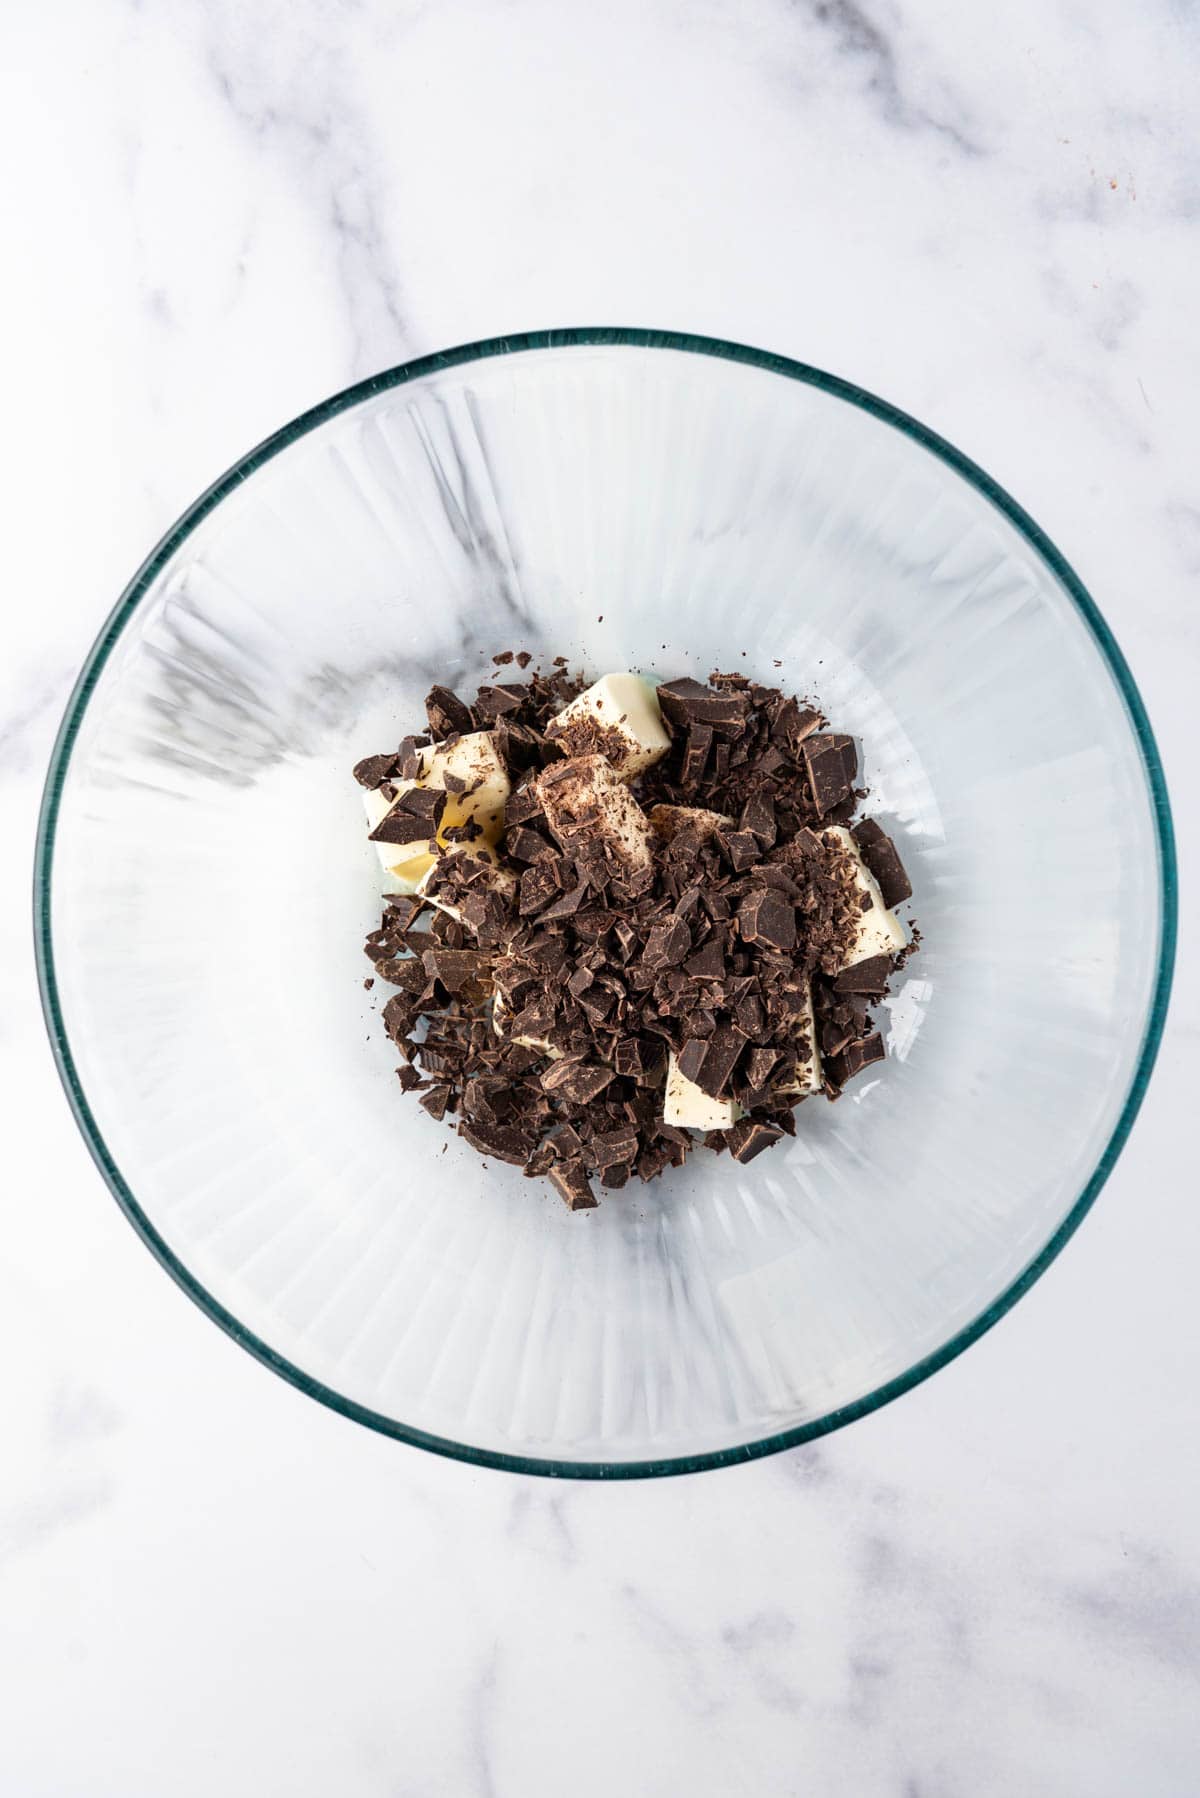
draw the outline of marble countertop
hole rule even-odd
[[[357,1429],[270,1376],[182,1299],[110,1201],[70,1122],[43,1037],[29,946],[28,874],[42,770],[75,671],[111,602],[150,543],[209,480],[272,427],[359,376],[444,345],[541,325],[608,322],[683,328],[766,346],[848,376],[917,415],[982,463],[1051,532],[1100,602],[1139,679],[1173,784],[1185,882],[1200,823],[1193,791],[1200,513],[1196,468],[1200,15],[1179,0],[960,7],[946,0],[449,0],[70,1],[7,11],[4,68],[7,597],[0,614],[0,1057],[8,1180],[0,1291],[4,1449],[0,1468],[0,1791],[13,1797],[530,1798],[530,1794],[854,1794],[854,1798],[1175,1797],[1200,1790],[1200,1337],[1194,1292],[1200,1230],[1188,1117],[1200,1068],[1196,967],[1187,935],[1160,1067],[1116,1174],[1070,1248],[998,1328],[929,1383],[833,1439],[736,1470],[615,1487],[544,1483],[442,1461]]]

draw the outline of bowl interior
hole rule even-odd
[[[579,342],[451,363],[360,395],[242,473],[170,542],[140,583],[69,724],[69,757],[56,780],[49,913],[54,1008],[89,1127],[115,1185],[209,1304],[324,1397],[469,1454],[619,1470],[721,1457],[825,1424],[917,1372],[1000,1305],[1094,1184],[1135,1083],[1160,969],[1161,879],[1154,813],[1141,745],[1103,647],[1056,572],[984,492],[909,433],[816,381],[681,348]],[[890,1059],[837,1103],[802,1106],[796,1140],[744,1168],[699,1152],[686,1169],[571,1216],[547,1185],[481,1159],[399,1093],[360,944],[379,911],[379,879],[349,767],[412,728],[432,680],[473,688],[505,648],[564,655],[593,673],[634,666],[669,677],[731,667],[818,698],[833,721],[860,739],[871,811],[893,830],[912,877],[923,948],[882,1013]]]

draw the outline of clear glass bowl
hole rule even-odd
[[[505,339],[434,356],[360,384],[283,429],[198,499],[133,580],[89,657],[53,755],[38,848],[37,935],[47,1018],[65,1083],[90,1149],[133,1224],[180,1285],[236,1339],[310,1394],[387,1433],[466,1459],[530,1471],[609,1477],[697,1469],[768,1452],[839,1426],[924,1378],[992,1324],[1059,1251],[1110,1172],[1143,1093],[1163,1023],[1175,922],[1168,803],[1149,726],[1129,673],[1093,602],[1033,521],[962,455],[890,406],[812,369],[729,344],[630,330],[576,330]],[[570,1215],[548,1185],[481,1159],[399,1093],[360,944],[379,914],[379,876],[349,768],[411,727],[433,679],[470,689],[505,647],[566,656],[594,673],[632,665],[670,676],[734,667],[816,696],[863,745],[871,812],[887,819],[911,873],[924,946],[883,1013],[890,1059],[834,1105],[805,1104],[796,1141],[744,1167],[701,1153],[682,1171]]]

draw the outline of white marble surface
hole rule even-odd
[[[450,343],[542,324],[617,322],[689,328],[776,348],[862,382],[926,420],[982,462],[1055,536],[1100,601],[1140,679],[1173,781],[1186,880],[1200,821],[1193,791],[1200,511],[1196,471],[1200,17],[1184,0],[1020,0],[1000,10],[933,0],[412,0],[63,0],[3,13],[6,589],[0,607],[0,1051],[6,1171],[1,1281],[0,1791],[15,1798],[411,1797],[712,1793],[1176,1798],[1200,1790],[1200,1542],[1194,1113],[1198,989],[1188,933],[1160,1070],[1116,1175],[1066,1255],[993,1333],[923,1388],[834,1439],[742,1469],[649,1485],[559,1486],[446,1463],[370,1435],[313,1405],[243,1355],[176,1292],[109,1200],[70,1124],[43,1039],[29,949],[28,876],[41,772],[76,665],[145,548],[213,475],[284,418],[371,370]]]

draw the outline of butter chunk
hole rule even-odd
[[[605,675],[566,706],[551,723],[545,734],[558,740],[570,756],[596,754],[603,755],[623,781],[631,781],[665,756],[671,746],[654,689],[634,672],[618,672]]]
[[[857,924],[856,935],[843,966],[848,968],[867,958],[878,955],[894,956],[907,946],[907,936],[904,926],[894,912],[885,906],[877,881],[865,864],[849,830],[841,826],[831,826],[822,833],[825,839],[833,838],[852,860],[855,885],[859,893],[868,896],[870,903]]]
[[[508,775],[491,733],[481,732],[466,734],[447,746],[431,745],[419,751],[420,771],[414,780],[393,782],[397,797],[391,802],[376,790],[364,793],[364,803],[372,831],[405,794],[416,788],[445,790],[449,794],[435,838],[401,844],[376,843],[382,866],[398,880],[414,887],[433,866],[437,845],[448,846],[448,832],[472,820],[484,831],[477,843],[495,844],[502,832],[505,806],[511,789]],[[464,784],[462,792],[450,791],[446,779]]]

